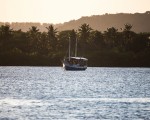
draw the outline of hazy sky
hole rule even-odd
[[[0,22],[31,22],[52,23],[61,23],[69,21],[74,19],[78,19],[83,16],[100,15],[107,13],[134,13],[136,12],[143,13],[147,11],[150,11],[150,0],[0,0]]]

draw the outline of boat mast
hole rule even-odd
[[[77,57],[77,37],[76,39],[75,50],[75,57]]]
[[[69,39],[69,62],[70,60],[70,48],[71,42],[70,44],[71,40],[70,42],[70,36]]]

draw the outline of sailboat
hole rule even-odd
[[[83,57],[77,57],[77,40],[76,38],[75,52],[75,56],[71,56],[70,54],[71,46],[70,48],[71,44],[70,45],[71,42],[69,37],[69,54],[67,58],[64,58],[63,63],[63,68],[66,70],[86,70],[87,69],[87,65],[88,59]]]

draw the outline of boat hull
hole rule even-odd
[[[75,71],[83,71],[87,69],[87,66],[82,66],[84,67],[79,66],[69,65],[63,64],[63,68],[66,70]]]

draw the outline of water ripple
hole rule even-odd
[[[150,69],[148,68],[94,68],[90,67],[85,71],[76,72],[72,71],[65,71],[59,67],[0,67],[0,120],[39,120],[62,119],[66,119],[89,120],[98,119],[121,120],[149,120],[150,116]]]

